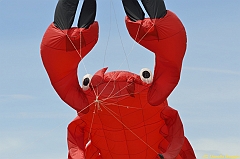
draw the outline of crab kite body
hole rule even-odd
[[[79,115],[68,125],[68,135],[69,159],[155,159],[159,158],[172,159],[196,159],[193,150],[187,139],[184,135],[183,126],[177,111],[167,105],[167,98],[175,87],[179,81],[182,63],[186,48],[186,33],[183,25],[177,16],[172,11],[166,11],[164,17],[155,19],[149,18],[133,21],[127,16],[125,20],[127,28],[131,37],[138,43],[155,54],[155,62],[154,77],[148,69],[143,69],[139,75],[125,71],[106,72],[108,68],[104,68],[98,71],[92,77],[88,75],[84,78],[82,88],[79,84],[77,73],[78,64],[91,50],[97,42],[98,38],[98,22],[93,22],[86,27],[62,28],[53,23],[48,28],[43,38],[41,46],[41,56],[52,85],[62,100],[77,111]]]

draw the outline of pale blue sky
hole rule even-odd
[[[184,60],[181,81],[169,98],[169,105],[178,110],[184,125],[186,134],[199,158],[205,155],[240,155],[240,84],[240,14],[239,10],[240,0],[201,0],[195,1],[165,0],[167,8],[173,11],[180,17],[186,28],[188,36],[188,49]],[[75,116],[75,111],[61,101],[53,89],[41,62],[39,50],[41,39],[47,27],[52,21],[57,0],[0,0],[0,128],[0,159],[67,159],[66,128],[68,124]],[[100,25],[100,36],[98,44],[84,60],[87,72],[93,74],[104,66],[109,66],[109,70],[117,70],[128,69],[123,52],[130,53],[128,60],[130,71],[137,73],[145,66],[153,70],[154,62],[153,54],[134,43],[126,31],[124,20],[124,13],[120,0],[113,0],[114,7],[110,5],[111,0],[98,0],[97,19]],[[86,73],[82,63],[79,67],[79,79],[81,80]],[[107,40],[110,31],[109,43]],[[139,59],[135,60],[138,55]]]

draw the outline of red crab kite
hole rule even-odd
[[[43,38],[41,45],[41,56],[52,85],[62,100],[78,112],[78,116],[68,125],[68,144],[69,152],[68,159],[169,159],[196,159],[195,155],[191,146],[187,139],[184,135],[183,126],[177,111],[168,106],[167,98],[179,82],[182,63],[186,48],[186,34],[184,26],[176,15],[172,12],[166,9],[163,0],[142,0],[143,5],[150,18],[145,18],[144,13],[137,0],[122,0],[123,6],[127,15],[125,20],[128,31],[131,37],[138,43],[155,54],[155,63],[154,76],[149,69],[142,69],[139,75],[125,71],[106,72],[107,68],[100,69],[94,76],[87,75],[84,77],[82,87],[78,84],[77,69],[80,62],[91,50],[97,42],[99,29],[98,24],[95,20],[96,12],[96,0],[84,0],[77,27],[72,27],[73,22],[79,0],[59,0],[55,13],[54,21],[48,28]]]

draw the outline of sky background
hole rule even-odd
[[[198,159],[206,155],[223,155],[240,156],[240,36],[240,14],[239,10],[240,0],[198,0],[194,1],[176,0],[164,0],[168,9],[174,11],[182,21],[186,28],[188,39],[188,46],[183,66],[180,82],[168,99],[170,106],[178,110],[184,125],[185,133],[195,151]],[[66,126],[75,118],[76,113],[58,97],[50,84],[49,80],[40,58],[40,45],[42,37],[47,27],[53,20],[53,13],[58,0],[0,0],[0,159],[67,159]],[[154,55],[132,41],[125,27],[124,18],[125,14],[120,0],[98,0],[97,20],[100,25],[99,41],[95,47],[79,66],[78,74],[80,81],[86,73],[93,74],[104,66],[109,66],[108,71],[115,70],[129,70],[137,74],[140,69],[146,67],[153,70],[154,64]],[[124,52],[129,55],[126,63]],[[84,66],[88,69],[85,72]]]

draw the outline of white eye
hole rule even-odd
[[[85,91],[89,89],[89,87],[92,77],[92,75],[88,74],[87,74],[83,77],[82,84],[82,89]]]
[[[148,84],[152,83],[153,80],[152,73],[150,70],[151,69],[146,68],[142,68],[144,69],[141,69],[140,73],[140,77],[142,81]]]

